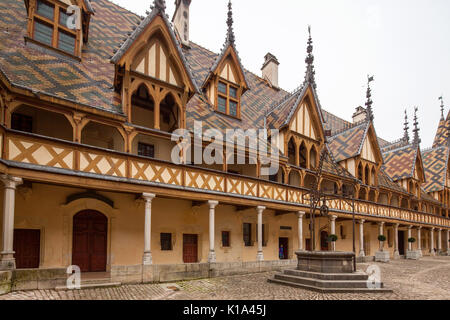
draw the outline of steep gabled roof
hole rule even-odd
[[[332,153],[334,157],[338,162],[351,158],[358,156],[361,152],[362,146],[366,136],[369,126],[369,122],[363,122],[330,138],[329,139],[329,146]]]
[[[449,145],[448,144],[448,140],[450,139],[450,110],[447,117],[447,119],[442,118],[440,121],[436,134],[433,145],[433,148],[436,148]]]
[[[396,181],[408,178],[414,178],[414,172],[416,168],[416,164],[418,160],[421,160],[420,150],[418,146],[413,144],[386,152],[383,154],[384,160],[384,170],[392,180]]]
[[[449,161],[449,148],[444,146],[442,147],[436,148],[423,152],[423,160],[425,171],[426,178],[426,182],[423,187],[426,192],[431,192],[440,191],[444,190],[445,185],[447,176],[448,165]]]
[[[382,167],[381,171],[380,169],[378,175],[378,180],[379,186],[389,190],[406,194],[409,193],[405,189],[393,181],[387,174]]]
[[[191,83],[193,91],[199,92],[198,88],[195,81],[190,68],[181,48],[181,45],[178,40],[165,12],[165,8],[155,5],[153,9],[150,13],[139,25],[126,39],[122,44],[118,50],[111,59],[111,62],[115,64],[119,64],[126,55],[129,50],[136,45],[140,45],[139,41],[141,37],[145,32],[157,18],[157,16],[161,18],[170,36],[170,39],[178,54],[178,58],[181,60],[184,70],[187,74],[188,78]],[[155,1],[156,4],[159,1]]]

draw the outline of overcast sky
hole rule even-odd
[[[280,62],[279,76],[281,88],[291,91],[302,83],[304,76],[308,24],[312,26],[317,85],[322,108],[350,121],[356,106],[364,104],[367,78],[368,74],[374,75],[373,92],[375,123],[378,136],[388,140],[395,140],[403,135],[403,112],[407,107],[412,129],[413,108],[418,105],[422,142],[422,148],[431,146],[440,118],[440,104],[437,97],[444,95],[445,104],[450,106],[450,1],[445,0],[243,0],[233,0],[234,25],[238,52],[245,68],[260,76],[265,53],[272,52]],[[227,0],[192,0],[190,11],[190,40],[218,53],[225,41],[226,27]],[[142,16],[154,0],[112,0],[118,4]],[[171,19],[174,11],[174,0],[167,0],[167,12]]]

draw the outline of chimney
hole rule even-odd
[[[273,54],[269,53],[267,53],[265,57],[265,61],[261,70],[262,70],[262,76],[265,80],[269,81],[271,85],[277,88],[279,87],[278,78],[278,67],[280,63],[279,63],[277,59]]]
[[[172,21],[175,27],[175,29],[180,39],[181,43],[185,46],[190,47],[189,32],[189,8],[192,0],[176,0],[175,3],[176,7],[174,15]]]
[[[367,114],[366,109],[360,106],[359,105],[356,109],[355,113],[353,115],[353,123],[357,123],[366,120]]]

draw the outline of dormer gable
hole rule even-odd
[[[81,59],[83,44],[88,42],[90,19],[94,12],[89,0],[25,0],[25,3],[28,15],[27,41],[35,43],[63,54],[72,56],[78,59]]]
[[[363,142],[361,145],[360,157],[365,160],[376,164],[380,167],[383,163],[383,158],[374,127],[373,122],[369,122]]]
[[[210,103],[214,106],[216,111],[233,117],[240,118],[241,111],[241,97],[249,88],[244,69],[240,61],[235,45],[235,38],[233,30],[233,24],[231,0],[228,5],[228,17],[227,21],[228,29],[226,40],[222,51],[215,61],[202,85],[202,89],[205,93]]]
[[[123,111],[127,116],[130,123],[139,115],[132,113],[134,104],[146,109],[153,114],[154,120],[149,126],[153,129],[162,130],[163,107],[169,108],[164,118],[168,119],[172,117],[172,120],[167,120],[169,124],[166,128],[176,129],[185,127],[185,107],[190,98],[198,91],[189,67],[182,52],[181,47],[166,16],[164,1],[155,1],[153,10],[130,35],[115,53],[111,60],[116,66],[115,71],[114,88],[121,93]]]

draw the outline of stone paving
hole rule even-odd
[[[181,282],[170,284],[126,285],[122,287],[71,291],[40,290],[23,292],[16,292],[0,296],[0,300],[135,300],[450,300],[450,257],[425,257],[419,261],[403,260],[396,260],[386,264],[372,263],[380,267],[382,280],[386,286],[393,289],[394,293],[382,294],[325,294],[268,283],[267,279],[273,276],[273,273],[265,273]],[[358,264],[358,269],[366,271],[370,264]]]

